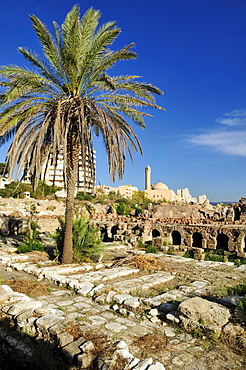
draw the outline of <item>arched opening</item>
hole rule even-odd
[[[112,236],[110,241],[113,241],[114,240],[114,236],[116,235],[119,228],[118,225],[114,225],[111,229],[111,234]]]
[[[132,230],[133,234],[138,235],[136,236],[141,236],[142,234],[142,230],[138,227],[140,226],[135,226]]]
[[[202,248],[202,240],[203,238],[201,233],[197,232],[193,233],[193,240],[192,247],[197,248]]]
[[[172,244],[175,245],[181,245],[181,234],[177,231],[174,230],[172,233]]]
[[[153,229],[152,232],[152,237],[154,238],[160,236],[160,234],[159,230],[155,229]]]
[[[246,250],[246,235],[243,240],[243,251],[245,254]]]
[[[109,240],[108,236],[107,229],[106,227],[101,227],[100,232],[101,230],[101,235],[103,243],[104,242],[108,242]]]
[[[226,235],[222,233],[217,235],[217,242],[216,249],[227,251],[228,251],[228,247],[229,237]]]
[[[234,221],[236,221],[240,220],[241,211],[239,207],[236,207],[234,210]]]

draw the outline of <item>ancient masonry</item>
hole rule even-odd
[[[141,217],[130,217],[118,216],[112,206],[104,205],[88,205],[94,208],[91,217],[92,224],[100,227],[105,242],[118,241],[135,245],[140,241],[144,243],[148,243],[161,248],[165,251],[172,245],[175,250],[182,252],[192,249],[198,254],[199,260],[202,257],[204,250],[219,250],[238,257],[246,257],[246,205],[245,198],[242,198],[240,203],[230,205],[229,207],[216,207],[204,208],[196,206],[174,205],[167,204],[156,206],[150,206]],[[51,200],[35,200],[1,199],[0,208],[0,226],[2,234],[21,233],[25,229],[30,212],[30,206],[35,203],[36,209],[36,218],[41,232],[54,232],[58,225],[58,217],[64,215],[64,203]]]

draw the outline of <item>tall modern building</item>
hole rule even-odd
[[[62,152],[60,152],[57,157],[57,162],[55,167],[52,158],[49,159],[48,164],[43,166],[41,173],[41,179],[44,179],[45,183],[50,186],[55,186],[65,190],[64,175],[64,160]],[[93,166],[92,170],[90,165],[89,160],[86,160],[85,171],[82,165],[82,159],[80,155],[79,162],[79,167],[78,180],[76,190],[78,192],[94,193],[95,180],[96,162],[96,152],[97,151],[93,150]],[[24,182],[30,182],[30,174],[26,174]],[[44,177],[45,173],[45,179]]]

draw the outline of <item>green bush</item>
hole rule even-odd
[[[42,251],[42,253],[45,249],[44,245],[40,242],[36,240],[26,239],[23,243],[19,245],[17,249],[17,253],[27,253],[35,250],[38,251]]]
[[[142,241],[138,241],[138,248],[146,248],[146,246]]]
[[[94,255],[100,253],[103,249],[101,236],[100,229],[91,225],[89,217],[87,214],[80,214],[76,211],[73,221],[73,242],[74,260],[79,261],[85,261],[89,259]],[[56,233],[54,237],[57,243],[58,251],[62,251],[65,229],[65,222],[64,218],[59,218],[60,227],[56,231]]]
[[[188,250],[184,253],[183,257],[188,258],[194,258],[194,252],[192,250]]]
[[[149,253],[153,253],[157,254],[158,253],[158,249],[154,246],[148,245],[146,247],[146,252]]]
[[[223,262],[224,260],[224,259],[223,255],[217,254],[218,253],[205,252],[205,256],[204,260],[207,261]]]
[[[76,199],[80,200],[91,201],[93,200],[93,196],[90,194],[83,192],[78,192],[76,196]]]
[[[14,181],[9,184],[3,189],[0,189],[0,196],[6,198],[10,197],[17,198],[24,198],[24,192],[30,192],[31,199],[32,198],[51,196],[54,196],[56,191],[60,190],[61,188],[50,186],[49,186],[42,181],[39,181],[37,188],[34,193],[31,184],[29,184],[21,182]]]
[[[39,241],[37,239],[38,234],[37,232],[38,226],[36,222],[33,219],[36,213],[36,206],[35,204],[31,204],[30,206],[25,209],[29,212],[28,223],[28,228],[26,231],[26,238],[22,244],[18,246],[17,251],[17,253],[25,253],[30,252],[34,250],[39,251],[44,251],[45,249],[44,245]]]

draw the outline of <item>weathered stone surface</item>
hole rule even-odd
[[[74,338],[73,337],[72,335],[66,332],[64,332],[62,333],[57,335],[57,339],[58,343],[59,346],[63,347],[72,342]]]
[[[33,310],[30,309],[30,310],[25,311],[15,316],[15,320],[19,323],[23,322],[27,322],[28,319],[33,316]]]
[[[95,349],[94,344],[90,341],[86,341],[86,342],[79,346],[84,353],[88,353],[94,350]]]
[[[166,319],[168,319],[170,321],[177,323],[181,322],[180,321],[178,314],[175,312],[171,312],[166,315]]]
[[[125,306],[130,308],[134,308],[134,309],[139,307],[141,303],[140,302],[139,298],[137,297],[135,297],[131,296],[131,297],[125,300],[124,299],[124,304]]]
[[[149,370],[165,370],[165,368],[160,362],[156,362],[156,363],[149,366],[148,369]]]
[[[4,288],[0,285],[0,309],[3,305],[5,301],[6,302],[9,298],[9,295]]]
[[[51,315],[46,315],[41,317],[36,320],[36,325],[42,334],[46,334],[48,333],[48,329],[53,325],[62,320],[64,320],[64,317],[53,314],[49,314]]]
[[[105,328],[111,331],[116,332],[121,332],[122,330],[126,330],[127,328],[127,326],[121,324],[116,322],[110,322],[112,323],[107,323],[105,326]]]
[[[106,321],[106,319],[100,316],[89,316],[88,318],[91,322],[92,325],[101,325],[105,323]]]
[[[79,347],[86,341],[85,338],[81,337],[80,338],[76,340],[62,348],[62,350],[64,354],[70,363],[72,363],[74,359],[75,356],[79,354],[83,354],[81,353],[81,349]]]
[[[142,361],[139,362],[134,368],[134,370],[144,370],[148,369],[149,365],[151,365],[153,362],[152,358],[147,358],[149,359],[146,359]]]
[[[208,301],[204,299],[199,297],[195,297],[187,300],[183,302],[179,305],[180,318],[184,326],[187,330],[192,330],[196,328],[200,328],[206,331],[211,331],[219,335],[222,327],[227,324],[230,317],[230,313],[228,309],[216,303]]]
[[[80,288],[79,289],[77,292],[78,294],[85,295],[89,293],[94,287],[94,284],[93,284],[89,282],[85,283],[82,284],[81,282],[79,285]]]
[[[94,359],[94,356],[90,353],[82,353],[77,356],[77,365],[81,367],[82,369],[86,369],[90,367],[91,366]]]
[[[49,333],[53,336],[55,337],[64,331],[69,327],[73,325],[74,323],[74,321],[72,320],[66,319],[58,321],[56,324],[55,324],[50,327],[49,329]]]
[[[121,304],[127,299],[133,298],[132,297],[132,296],[128,294],[118,294],[114,296],[114,301],[115,301],[120,304]]]
[[[98,285],[92,289],[89,293],[90,296],[97,295],[95,294],[99,294],[103,291],[104,287],[104,284],[102,283]]]
[[[16,315],[24,311],[29,310],[34,310],[38,308],[42,307],[42,302],[36,300],[32,300],[28,302],[26,302],[18,303],[10,307],[9,311],[8,309],[8,314],[11,315]]]

